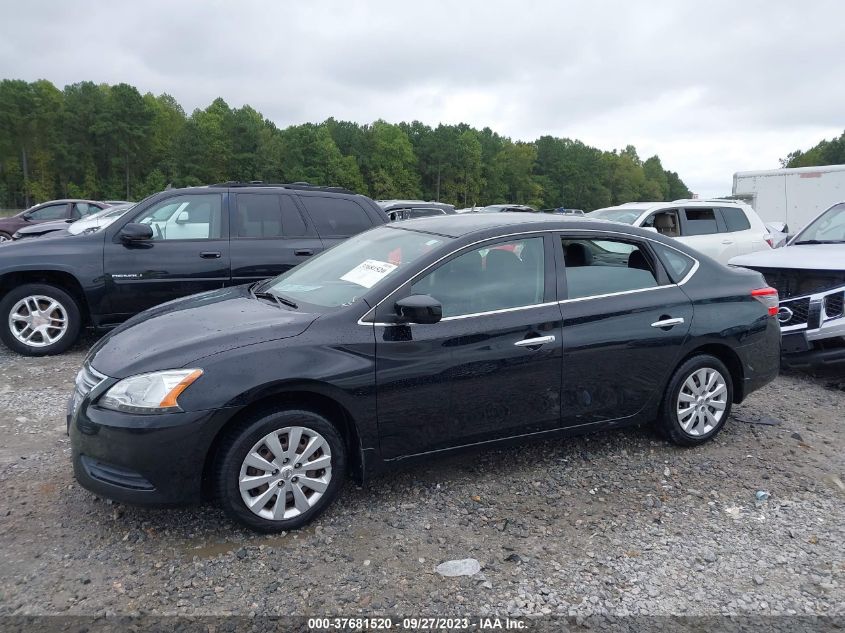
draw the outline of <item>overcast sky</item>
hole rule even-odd
[[[774,168],[789,152],[841,134],[845,126],[844,2],[771,1],[559,2],[435,1],[343,2],[115,0],[57,2],[0,0],[0,78],[47,79],[60,86],[85,80],[133,84],[142,92],[171,93],[188,112],[221,96],[232,106],[252,105],[280,126],[333,117],[361,122],[419,120],[428,124],[465,122],[527,141],[544,134],[574,138],[606,150],[634,144],[642,158],[658,153],[666,168],[677,171],[692,190],[704,196],[730,193],[733,171]]]

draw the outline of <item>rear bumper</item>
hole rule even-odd
[[[85,406],[68,422],[75,479],[85,488],[101,496],[125,503],[141,505],[173,505],[197,502],[201,499],[203,473],[207,455],[216,434],[238,409],[180,413],[152,416],[131,415]]]
[[[742,365],[742,373],[743,377],[742,392],[738,401],[742,401],[750,394],[776,379],[780,371],[781,343],[781,335],[779,326],[774,318],[769,318],[766,322],[765,329],[761,332],[761,336],[755,337],[754,342],[735,349]]]

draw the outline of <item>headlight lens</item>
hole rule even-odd
[[[117,411],[140,414],[155,414],[181,411],[177,401],[180,394],[203,374],[202,369],[180,369],[155,372],[133,376],[122,380],[110,388],[99,400],[97,404],[101,407]]]

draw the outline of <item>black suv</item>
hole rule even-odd
[[[388,221],[385,213],[373,200],[345,189],[304,184],[224,183],[210,186],[168,190],[147,198],[120,219],[96,232],[48,239],[6,243],[0,247],[0,339],[10,348],[24,355],[49,355],[63,352],[73,343],[84,325],[103,331],[156,304],[207,290],[252,282],[283,273],[305,259],[353,235]]]

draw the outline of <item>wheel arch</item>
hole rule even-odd
[[[22,285],[39,283],[52,285],[56,286],[69,293],[77,303],[82,320],[83,326],[91,323],[91,317],[89,307],[82,285],[74,275],[67,271],[54,269],[46,270],[24,270],[11,272],[0,275],[0,297],[4,296],[9,292]]]
[[[300,407],[322,415],[337,427],[346,444],[348,475],[359,484],[363,483],[365,474],[365,465],[361,435],[358,425],[348,407],[344,405],[336,395],[329,393],[321,384],[276,384],[262,389],[252,397],[243,396],[240,410],[218,429],[207,451],[203,467],[202,479],[203,497],[210,496],[211,477],[221,444],[226,432],[253,414],[262,410]]]
[[[745,396],[744,389],[744,372],[742,363],[737,353],[727,345],[716,343],[708,343],[694,348],[690,351],[677,363],[676,368],[681,366],[686,361],[695,356],[706,354],[716,357],[727,367],[729,371],[733,389],[733,403],[737,404],[741,403]]]

